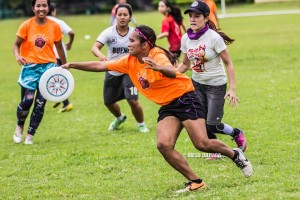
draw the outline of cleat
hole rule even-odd
[[[145,124],[143,125],[138,125],[139,131],[142,133],[148,133],[149,131],[149,130]]]
[[[115,119],[110,125],[108,129],[108,131],[118,130],[120,125],[125,122],[127,118],[126,115],[123,115],[123,119],[121,120]]]
[[[206,184],[203,180],[201,183],[197,183],[190,181],[187,183],[185,183],[185,188],[180,190],[178,190],[175,192],[179,194],[180,193],[181,193],[200,190],[206,189]]]
[[[22,142],[22,139],[23,127],[21,127],[17,125],[15,131],[14,136],[13,134],[13,139],[16,144],[18,144]]]
[[[61,113],[71,111],[73,109],[73,105],[70,103],[66,106],[65,106],[58,111],[58,113]]]
[[[245,151],[247,147],[247,143],[243,133],[242,131],[243,130],[237,129],[240,130],[240,133],[237,135],[233,137],[233,139],[237,145],[237,147],[243,151],[243,152]]]
[[[243,152],[240,148],[234,148],[233,150],[237,152],[238,152],[238,156],[237,157],[234,161],[238,168],[239,167],[241,169],[245,177],[247,177],[247,178],[251,176],[253,171],[252,166],[250,162],[246,157]]]
[[[24,143],[25,144],[29,145],[33,144],[33,136],[31,134],[27,133]]]

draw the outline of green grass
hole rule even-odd
[[[75,79],[75,90],[70,99],[74,105],[74,111],[58,115],[52,107],[52,103],[48,102],[45,115],[31,146],[13,144],[12,138],[16,121],[15,115],[16,107],[20,100],[20,91],[17,81],[20,69],[12,53],[12,47],[18,27],[24,19],[19,19],[0,21],[0,57],[1,61],[0,68],[0,121],[2,137],[0,144],[0,199],[177,199],[300,199],[299,159],[300,131],[299,125],[300,117],[300,66],[299,61],[300,47],[300,15],[268,16],[220,19],[222,30],[237,40],[229,48],[235,66],[236,76],[237,92],[241,102],[238,108],[233,109],[226,106],[224,122],[243,128],[249,144],[246,154],[252,162],[254,169],[254,175],[247,180],[229,159],[209,162],[201,158],[187,158],[190,165],[207,183],[209,187],[206,191],[177,195],[173,191],[180,188],[185,179],[168,165],[156,149],[156,137],[155,130],[158,106],[141,96],[140,100],[144,109],[146,121],[151,131],[148,135],[137,132],[136,125],[128,105],[122,100],[121,105],[128,118],[121,132],[107,132],[108,125],[113,118],[103,104],[102,96],[103,74],[72,71]],[[98,35],[109,23],[109,15],[96,15],[92,16],[68,16],[63,17],[75,30],[76,36],[73,48],[69,53],[69,61],[95,60],[90,51],[93,43]],[[150,24],[158,34],[162,16],[156,12],[134,13],[139,24]],[[184,130],[178,141],[176,149],[184,154],[197,153]],[[235,12],[248,11],[263,11],[266,5],[244,6]],[[220,139],[233,147],[235,146],[229,137],[219,135]],[[289,9],[296,9],[299,4],[288,3],[281,6]],[[278,4],[268,4],[268,9],[278,9]],[[167,47],[166,40],[159,40],[158,44]],[[86,34],[92,35],[90,40],[83,40]]]

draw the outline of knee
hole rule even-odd
[[[128,100],[129,105],[133,108],[139,107],[140,106],[138,100]]]
[[[199,141],[196,143],[194,145],[195,148],[200,151],[207,152],[209,149],[209,139],[204,139],[200,141]]]
[[[162,153],[169,151],[167,150],[172,150],[174,147],[173,146],[168,144],[164,142],[157,142],[157,149]]]
[[[29,110],[33,102],[34,96],[33,94],[26,94],[23,99],[19,105],[20,108],[22,108],[22,110],[26,111],[30,111]]]

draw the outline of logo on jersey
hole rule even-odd
[[[208,60],[205,57],[206,51],[205,53],[206,47],[205,45],[203,46],[200,45],[199,47],[193,49],[189,49],[187,53],[187,55],[190,61],[192,61],[192,69],[197,72],[204,72],[205,70],[205,62]]]
[[[113,36],[110,41],[112,44],[116,44],[117,42],[117,37],[115,37]]]
[[[139,80],[138,78],[140,85],[141,85],[143,89],[149,88],[149,82],[145,79],[143,77],[139,77]]]
[[[124,54],[129,53],[129,51],[127,47],[126,48],[124,47],[113,47],[112,50],[113,53],[116,54]]]
[[[38,50],[36,51],[41,52],[43,48],[46,44],[47,38],[47,36],[42,34],[38,34],[34,36],[33,39],[34,44],[35,48],[35,50]]]

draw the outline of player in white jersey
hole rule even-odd
[[[184,13],[189,15],[190,28],[188,29],[186,34],[183,35],[181,42],[181,50],[183,54],[183,63],[179,65],[178,70],[181,72],[186,72],[191,66],[192,70],[192,80],[196,91],[199,96],[201,104],[206,113],[206,119],[208,135],[210,139],[216,139],[215,133],[220,133],[232,136],[238,147],[244,152],[248,146],[242,130],[235,128],[222,122],[224,111],[225,98],[229,98],[229,104],[235,106],[238,104],[239,100],[236,95],[234,72],[233,64],[228,51],[226,44],[231,44],[234,40],[229,37],[224,33],[219,31],[214,24],[209,18],[210,9],[206,3],[199,1],[194,1],[189,8]],[[229,83],[229,89],[226,93],[227,83],[227,75],[228,75]],[[227,74],[225,70],[224,63],[226,67]]]
[[[65,44],[63,42],[63,48],[66,56],[67,58],[67,50],[68,52],[71,48],[74,40],[75,34],[71,27],[64,21],[60,19],[56,18],[56,5],[55,3],[51,3],[49,9],[48,15],[47,17],[52,20],[59,24],[63,35],[68,35],[69,39],[69,42]],[[67,98],[64,102],[63,100],[63,106],[58,112],[60,113],[72,110],[73,106],[69,101]],[[62,64],[57,52],[56,48],[54,46],[54,50],[57,61],[57,65],[59,66]],[[58,107],[61,104],[59,103],[55,103],[53,107],[54,108]]]
[[[138,92],[127,74],[122,74],[114,71],[110,71],[106,73],[104,83],[104,90],[103,94],[104,98],[104,102],[106,106],[109,110],[116,118],[109,126],[108,130],[110,131],[119,129],[119,126],[125,121],[127,117],[121,112],[121,108],[117,102],[121,100],[126,99],[131,108],[132,113],[134,116],[138,124],[138,128],[140,132],[144,133],[149,131],[144,121],[143,110],[138,100]],[[117,59],[128,53],[128,48],[129,38],[134,29],[128,25],[131,20],[132,14],[132,10],[130,5],[125,3],[126,4],[119,4],[116,10],[116,19],[117,23],[104,30],[98,37],[92,48],[92,52],[100,61],[113,60]],[[104,45],[107,45],[108,55],[107,57],[100,51]]]

